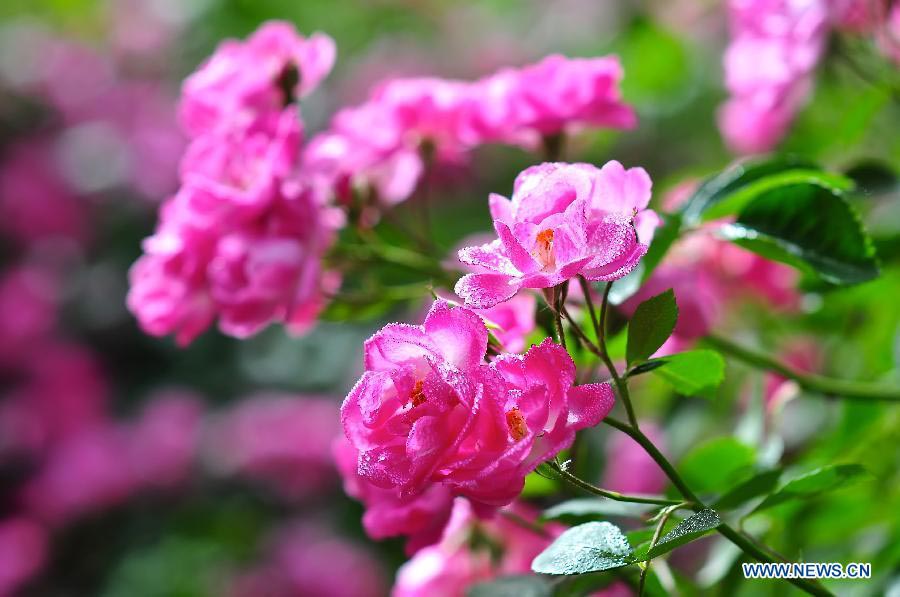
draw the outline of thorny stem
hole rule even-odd
[[[614,363],[609,356],[605,338],[606,322],[609,300],[609,296],[612,286],[612,282],[607,283],[603,294],[599,318],[596,312],[591,295],[591,289],[587,280],[582,275],[578,277],[599,345],[600,357],[604,362],[616,386],[619,395],[625,407],[628,419],[633,427],[638,428],[638,424],[626,382],[620,377]]]
[[[693,507],[680,500],[672,500],[647,496],[642,496],[628,495],[595,486],[583,480],[569,472],[553,460],[549,464],[562,478],[571,484],[584,490],[590,493],[616,501],[623,502],[670,506],[676,506]]]
[[[827,396],[838,396],[852,400],[900,402],[900,386],[896,387],[881,386],[847,380],[836,379],[814,374],[803,373],[762,353],[739,345],[727,339],[713,335],[704,338],[707,344],[754,367],[773,372],[794,381],[805,390]]]
[[[706,509],[705,505],[687,485],[677,472],[673,466],[648,438],[637,428],[608,416],[603,421],[603,422],[625,433],[637,442],[660,467],[685,499],[693,503],[692,508],[696,511]],[[774,561],[770,556],[729,525],[723,522],[716,530],[748,555],[764,563],[770,563]],[[812,595],[823,596],[831,596],[831,593],[816,583],[801,579],[792,578],[787,580],[800,589]]]

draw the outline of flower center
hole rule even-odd
[[[516,442],[522,439],[527,435],[528,429],[525,419],[518,407],[513,407],[512,409],[506,412],[506,420],[510,435]]]
[[[533,255],[544,268],[551,268],[555,266],[555,258],[553,254],[553,247],[554,233],[553,229],[545,229],[538,233],[535,240],[535,245]]]
[[[427,400],[423,390],[424,383],[423,380],[417,380],[415,384],[410,396],[411,401],[413,408],[422,404]]]

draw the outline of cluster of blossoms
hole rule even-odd
[[[191,142],[181,164],[182,188],[163,206],[157,230],[144,244],[145,254],[133,265],[128,303],[146,332],[157,335],[175,334],[178,343],[187,345],[217,317],[222,331],[237,337],[247,337],[274,321],[284,322],[290,331],[306,330],[323,304],[323,291],[333,290],[338,281],[334,274],[322,271],[321,257],[330,244],[341,215],[329,209],[320,193],[297,176],[302,129],[296,102],[314,89],[332,66],[335,53],[332,39],[320,34],[304,39],[285,23],[269,23],[245,42],[225,41],[203,67],[184,82],[180,115]]]
[[[783,137],[795,116],[807,101],[813,84],[813,74],[823,52],[830,32],[839,29],[855,33],[874,33],[884,53],[896,61],[898,55],[897,24],[900,20],[900,6],[889,10],[886,3],[879,0],[730,0],[728,4],[732,39],[724,57],[726,87],[731,96],[719,111],[720,128],[728,145],[738,153],[747,154],[764,152],[773,149]]]
[[[621,67],[615,57],[571,59],[556,55],[520,69],[508,69],[472,83],[434,78],[394,79],[379,85],[364,104],[337,112],[329,129],[317,135],[301,148],[302,126],[295,103],[317,86],[330,70],[335,54],[333,41],[320,33],[304,39],[285,23],[267,23],[244,42],[229,40],[184,84],[180,110],[182,125],[192,141],[181,163],[181,188],[162,208],[157,231],[143,243],[145,253],[133,267],[128,305],[146,332],[156,335],[173,334],[182,346],[190,342],[216,319],[222,332],[243,339],[276,320],[293,332],[302,332],[311,325],[328,295],[341,283],[336,273],[323,270],[322,259],[344,217],[330,202],[346,205],[358,198],[389,205],[407,199],[419,185],[429,162],[459,163],[467,151],[485,142],[512,143],[531,147],[585,127],[631,128],[636,115],[620,98]]]
[[[535,64],[516,69],[505,69],[479,80],[469,81],[428,78],[392,79],[378,86],[364,104],[338,111],[329,129],[311,140],[305,159],[306,172],[330,188],[339,201],[349,202],[355,192],[372,193],[383,204],[391,205],[409,198],[421,180],[429,162],[460,163],[467,151],[487,143],[514,144],[533,149],[546,140],[587,127],[630,128],[637,122],[633,110],[622,102],[619,86],[623,73],[617,57],[572,59],[559,55],[552,55]]]

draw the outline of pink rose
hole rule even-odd
[[[622,102],[619,86],[624,73],[617,57],[569,58],[559,55],[550,55],[539,62],[519,69],[505,69],[479,82],[478,93],[474,94],[467,123],[475,137],[483,140],[535,145],[540,137],[576,131],[583,127],[632,128],[636,125],[636,116],[632,108]]]
[[[354,193],[366,194],[372,190],[382,204],[391,205],[404,201],[412,195],[424,171],[424,165],[419,148],[405,141],[403,128],[396,115],[383,103],[369,101],[357,107],[343,109],[336,114],[329,130],[313,138],[304,152],[303,173],[314,177],[331,190],[340,203],[350,204]]]
[[[221,128],[267,125],[272,114],[278,113],[287,105],[311,92],[331,70],[336,52],[333,40],[326,35],[318,33],[306,38],[298,34],[293,26],[287,22],[271,21],[263,25],[245,41],[227,40],[221,43],[214,54],[193,74],[185,80],[182,91],[183,96],[180,112],[182,124],[193,138]]]
[[[436,301],[421,327],[391,323],[367,341],[365,352],[366,371],[341,406],[345,434],[358,451],[358,474],[377,487],[397,489],[401,497],[419,494],[433,483],[443,483],[456,493],[493,507],[508,504],[521,491],[526,473],[572,443],[576,430],[597,424],[613,406],[613,395],[608,383],[572,387],[576,370],[567,352],[548,340],[522,356],[504,355],[489,365],[484,362],[488,333],[480,317],[466,308],[453,308],[445,301]]]
[[[395,536],[407,536],[406,552],[411,554],[438,541],[451,512],[453,498],[448,488],[438,484],[432,485],[420,494],[402,497],[396,489],[388,489],[375,486],[358,474],[358,451],[342,436],[335,439],[333,450],[338,469],[344,479],[344,489],[347,494],[363,503],[365,510],[362,521],[366,533],[373,539],[382,539]]]
[[[488,244],[464,249],[459,252],[460,261],[490,272],[469,274],[459,280],[454,291],[471,307],[486,308],[509,299],[521,288],[550,288],[579,275],[594,281],[619,279],[631,271],[646,251],[650,238],[643,238],[653,227],[644,224],[657,221],[655,213],[645,209],[650,199],[651,179],[641,167],[625,170],[619,162],[611,161],[600,169],[588,164],[547,163],[526,169],[516,178],[512,200],[491,194],[490,207],[498,239]]]
[[[806,0],[802,2],[791,2],[784,0],[729,0],[732,39],[724,58],[726,86],[732,96],[719,112],[719,126],[728,145],[738,153],[755,153],[769,151],[782,139],[795,115],[806,101],[811,85],[811,75],[823,51],[828,31],[829,4],[823,0]]]

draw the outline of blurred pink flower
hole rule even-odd
[[[13,517],[0,521],[0,595],[8,596],[17,595],[19,588],[42,568],[47,557],[48,543],[45,529],[27,518]]]
[[[0,329],[4,330],[0,338],[0,369],[14,367],[29,359],[33,354],[35,349],[48,339],[55,326],[57,318],[56,313],[59,289],[55,274],[42,267],[26,265],[20,265],[4,272],[0,278]]]
[[[504,352],[519,353],[525,349],[527,338],[536,329],[537,299],[533,293],[521,292],[505,302],[483,309],[472,309],[475,313],[479,314],[488,326],[490,331],[499,341]],[[462,264],[457,257],[459,250],[468,246],[490,242],[490,234],[475,234],[464,238],[452,251],[452,256],[441,264],[447,269],[478,273],[490,272],[484,267]],[[456,297],[449,293],[443,298],[455,302]]]
[[[543,533],[522,526],[500,514],[488,521],[481,521],[476,518],[469,502],[461,498],[454,500],[453,512],[439,543],[422,549],[400,568],[392,592],[393,597],[462,597],[473,584],[501,576],[530,573],[531,562],[563,529],[558,525],[545,525]],[[516,503],[506,508],[515,516],[532,523],[537,517],[537,512],[523,504]]]
[[[778,360],[801,372],[808,373],[814,373],[822,368],[822,353],[820,345],[813,338],[793,338],[783,349],[779,351]],[[779,408],[789,400],[799,395],[801,390],[796,383],[777,374],[767,373],[765,377],[764,395],[766,407],[770,412]]]
[[[675,248],[674,254],[658,267],[638,291],[620,305],[621,311],[630,317],[641,303],[669,289],[673,289],[678,307],[678,319],[673,333],[654,355],[663,356],[689,349],[695,341],[708,333],[717,321],[723,309],[725,296],[724,289],[707,264],[679,259],[678,255],[679,247]]]
[[[667,478],[656,463],[639,444],[625,434],[612,434],[609,439],[606,451],[607,457],[602,486],[611,490],[629,494],[657,494],[663,491],[668,483]],[[653,423],[641,422],[641,429],[661,451],[665,452],[665,437],[661,429]]]
[[[198,450],[202,423],[203,405],[199,397],[187,392],[170,390],[151,397],[135,422],[130,425],[127,456],[135,484],[144,487],[155,487],[168,488],[179,485],[188,478]]]
[[[883,26],[878,30],[877,39],[879,48],[883,54],[893,61],[895,65],[900,65],[900,4],[894,3],[891,7]]]
[[[489,244],[463,249],[458,253],[462,262],[491,272],[468,274],[458,281],[455,290],[471,307],[487,308],[509,299],[521,288],[550,288],[579,275],[593,281],[619,279],[631,271],[646,251],[659,216],[647,208],[651,191],[651,180],[642,168],[624,169],[620,163],[612,160],[599,169],[589,164],[546,163],[526,169],[516,178],[512,200],[491,194],[490,207],[498,239]]]
[[[128,453],[128,435],[125,429],[114,425],[101,423],[60,441],[47,456],[37,474],[26,483],[21,492],[20,499],[26,511],[31,515],[53,526],[63,525],[78,517],[119,503],[130,495],[134,488],[133,479],[127,462],[121,458]]]
[[[429,77],[431,78],[401,78],[389,80],[376,87],[372,95],[372,101],[382,107],[403,133],[405,142],[411,147],[418,148],[428,145],[441,157],[452,161],[469,146],[463,136],[463,122],[465,105],[474,90],[469,82]]]
[[[497,339],[501,343],[503,351],[511,353],[521,353],[526,347],[526,339],[536,328],[537,298],[532,294],[523,292],[502,303],[486,309],[474,309],[472,310],[482,317],[489,326],[490,331]]]
[[[104,422],[108,390],[106,378],[95,357],[81,346],[54,341],[40,344],[34,351],[40,353],[40,358],[31,358],[19,371],[24,377],[19,384],[9,390],[0,405],[0,454],[32,457],[39,460],[63,442],[88,428],[92,428]]]
[[[362,523],[368,536],[377,540],[395,536],[407,536],[406,551],[411,554],[438,541],[451,512],[453,498],[449,489],[441,485],[432,485],[420,494],[402,497],[397,490],[377,487],[358,474],[358,452],[342,434],[334,440],[333,452],[338,469],[344,480],[344,489],[347,494],[363,503],[365,507]]]
[[[467,125],[474,137],[480,141],[504,142],[536,146],[542,137],[577,131],[582,128],[595,127],[626,129],[635,127],[637,120],[634,110],[622,101],[619,86],[624,72],[616,56],[592,58],[569,58],[559,55],[550,55],[539,62],[519,69],[504,69],[478,82],[477,92],[471,94]]]
[[[385,581],[382,570],[377,561],[364,550],[324,529],[312,523],[298,522],[281,529],[270,538],[262,563],[238,576],[233,582],[227,593],[230,597],[294,597],[300,595],[312,597],[377,597],[385,594]]]
[[[828,32],[828,3],[824,0],[729,0],[729,8],[732,38],[724,58],[726,86],[731,96],[719,113],[719,126],[728,145],[737,152],[746,154],[764,152],[773,149],[784,135],[795,115],[805,102],[811,86],[811,75],[822,53]]]
[[[282,21],[269,21],[256,30],[246,41],[228,40],[221,43],[214,54],[193,74],[184,81],[180,111],[181,121],[192,138],[223,128],[265,127],[271,121],[271,116],[315,89],[330,71],[335,61],[336,51],[334,41],[326,35],[317,33],[308,38],[299,35],[292,24]]]
[[[24,246],[46,239],[62,238],[84,243],[89,236],[87,220],[88,203],[73,194],[60,173],[53,147],[49,140],[36,138],[8,148],[0,165],[0,231]]]
[[[509,503],[521,492],[525,476],[540,463],[571,444],[576,430],[597,424],[613,406],[613,394],[607,383],[572,387],[576,368],[566,352],[548,340],[521,357],[505,354],[489,365],[484,363],[488,332],[479,316],[467,309],[436,300],[422,327],[391,323],[367,341],[365,352],[366,371],[347,397],[341,410],[344,431],[358,452],[358,474],[376,486],[398,490],[401,497],[420,494],[435,482],[448,486],[452,491],[491,507]]]
[[[221,474],[234,475],[263,482],[288,499],[299,499],[327,488],[335,478],[331,449],[332,440],[339,432],[339,425],[336,417],[337,405],[329,400],[296,396],[260,395],[243,400],[227,411],[212,418],[207,427],[204,453],[209,465]]]
[[[341,204],[351,204],[357,192],[363,199],[368,192],[374,192],[379,203],[391,205],[404,201],[412,195],[424,171],[424,164],[418,147],[404,141],[404,131],[395,115],[382,103],[369,101],[359,106],[343,109],[335,115],[328,131],[313,137],[303,154],[303,172],[315,179],[332,193]]]
[[[342,221],[340,212],[325,205],[323,195],[296,175],[303,126],[295,109],[279,103],[282,70],[299,67],[301,78],[292,92],[303,96],[329,71],[334,55],[331,39],[319,35],[304,41],[287,23],[267,23],[245,43],[227,41],[202,69],[186,81],[182,106],[195,136],[181,163],[182,188],[161,208],[157,232],[143,243],[145,254],[131,267],[128,306],[146,332],[155,335],[174,334],[179,345],[187,345],[217,318],[222,332],[245,339],[273,322],[283,322],[291,332],[300,333],[311,327],[328,294],[340,284],[336,273],[322,271],[321,260]]]

